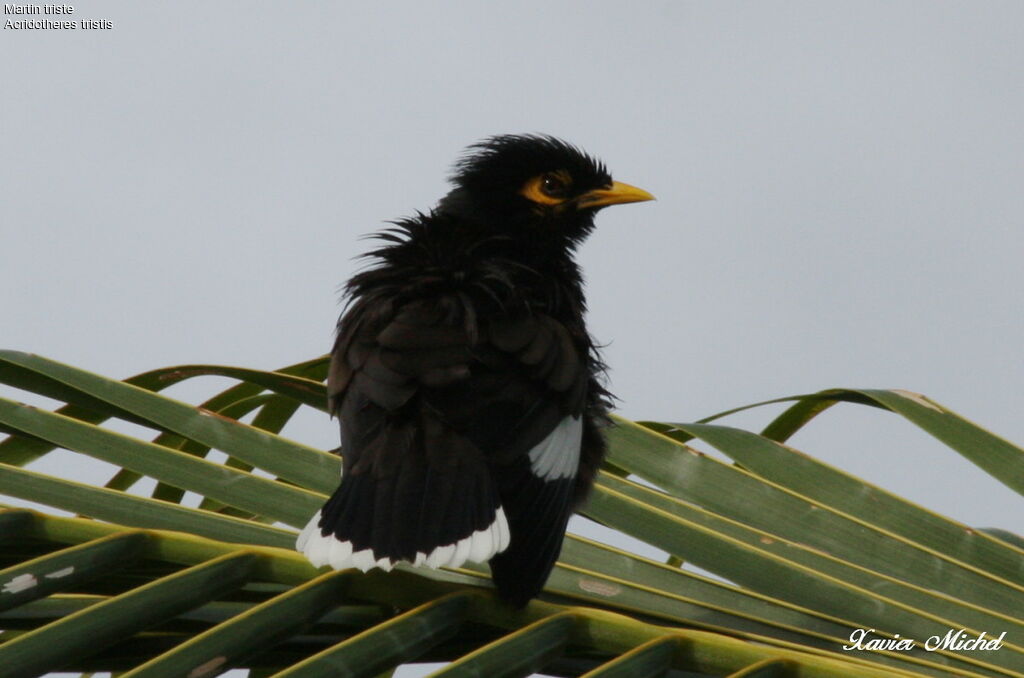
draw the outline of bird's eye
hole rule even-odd
[[[567,184],[565,180],[556,174],[551,173],[542,175],[540,185],[541,191],[548,196],[557,198],[564,197],[567,189]]]
[[[572,182],[571,176],[565,170],[559,170],[542,174],[535,176],[526,182],[519,193],[536,204],[552,207],[565,204],[569,196]]]

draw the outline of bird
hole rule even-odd
[[[598,346],[587,330],[583,276],[574,254],[594,228],[594,215],[605,206],[655,199],[648,191],[612,179],[603,163],[571,144],[546,134],[511,134],[489,137],[469,147],[454,167],[451,190],[430,211],[396,221],[376,235],[381,245],[365,255],[372,262],[343,286],[347,301],[337,326],[327,379],[329,411],[340,421],[342,476],[337,489],[301,532],[295,546],[316,567],[389,570],[400,562],[430,569],[488,562],[498,597],[520,608],[540,593],[559,555],[570,515],[583,503],[607,452],[603,432],[612,403]]]

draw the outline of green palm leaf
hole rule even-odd
[[[620,421],[609,431],[610,457],[584,513],[592,519],[671,553],[671,563],[660,563],[593,540],[570,535],[542,598],[515,612],[492,597],[486,566],[454,571],[319,572],[290,548],[296,533],[338,481],[339,458],[279,434],[301,408],[324,409],[324,358],[272,371],[205,365],[172,367],[117,381],[35,355],[6,351],[0,353],[0,384],[62,403],[53,411],[0,397],[0,494],[77,515],[71,518],[13,507],[0,510],[0,676],[34,676],[53,671],[115,671],[127,676],[210,676],[239,667],[259,676],[376,676],[414,660],[447,662],[437,675],[519,676],[539,670],[552,675],[623,676],[663,675],[712,676],[1024,676],[1024,541],[1008,532],[973,530],[850,476],[784,444],[794,432],[839,401],[887,409],[926,431],[1015,490],[1024,490],[1024,452],[921,395],[895,391],[835,390],[801,396],[761,434],[718,424],[719,415],[690,425]],[[1007,631],[1001,649],[843,650],[857,629],[872,629],[872,638],[926,638],[961,631],[963,640]],[[51,454],[71,452],[87,464],[99,459],[118,468],[104,487],[28,467]],[[173,383],[212,376],[230,377],[239,383],[195,406],[159,393]],[[735,461],[725,464],[686,445],[696,438]],[[719,576],[721,581],[676,566],[684,560]],[[151,435],[125,435],[118,421],[140,426]],[[147,479],[156,486],[149,494],[137,489]]]

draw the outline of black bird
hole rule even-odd
[[[340,320],[328,378],[329,408],[340,420],[343,462],[342,484],[301,533],[296,546],[316,566],[387,570],[400,561],[433,568],[488,561],[499,595],[521,607],[541,590],[558,556],[569,516],[585,497],[606,452],[601,432],[609,406],[609,395],[602,385],[603,367],[585,324],[585,300],[574,250],[593,229],[595,212],[608,205],[654,199],[648,192],[612,180],[602,163],[563,141],[547,136],[496,136],[473,146],[455,167],[452,189],[429,214],[418,214],[377,235],[385,244],[370,254],[376,264],[347,283],[348,305]]]

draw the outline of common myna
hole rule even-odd
[[[343,463],[341,485],[300,534],[296,547],[316,566],[388,570],[399,561],[434,568],[488,561],[500,596],[521,607],[541,590],[558,556],[569,516],[586,496],[606,452],[602,433],[610,398],[602,384],[603,366],[585,324],[586,301],[574,251],[593,229],[595,213],[605,206],[654,199],[648,192],[613,180],[602,163],[571,145],[546,135],[496,136],[471,147],[451,176],[454,187],[431,212],[399,221],[378,235],[383,245],[369,254],[375,265],[347,282],[348,305],[338,324],[328,379],[329,409],[340,421]]]

